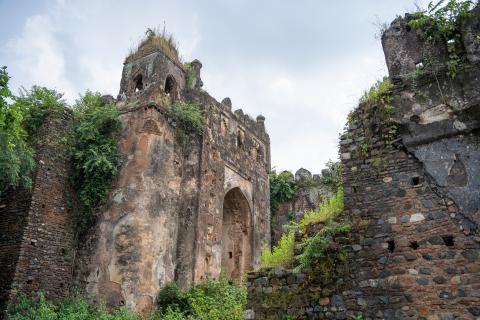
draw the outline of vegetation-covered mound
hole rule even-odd
[[[126,63],[132,61],[140,57],[147,55],[156,51],[161,50],[167,57],[181,65],[181,63],[178,50],[177,45],[172,35],[167,33],[165,30],[161,31],[155,27],[154,29],[148,28],[144,36],[135,49],[132,49],[126,59]]]

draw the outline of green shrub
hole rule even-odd
[[[96,307],[87,303],[85,299],[78,295],[54,303],[46,300],[40,292],[36,299],[30,299],[22,295],[17,295],[15,303],[9,305],[7,320],[94,320],[98,319],[105,320],[140,320],[140,317],[124,308],[108,311],[104,306]]]
[[[281,203],[284,203],[293,200],[296,194],[296,188],[295,181],[294,177],[292,173],[288,171],[284,171],[278,174],[274,170],[269,174],[270,194],[270,206],[271,216],[273,216]]]
[[[180,291],[175,282],[170,282],[165,285],[161,290],[158,295],[157,300],[158,307],[161,312],[165,312],[171,309],[170,313],[174,310],[187,310],[188,303],[185,295]]]
[[[118,112],[114,104],[104,104],[99,93],[88,92],[77,101],[74,109],[77,120],[74,143],[72,150],[73,170],[73,181],[78,194],[80,206],[77,216],[77,224],[80,232],[84,231],[93,223],[93,210],[106,199],[112,182],[116,175],[121,162],[116,138],[121,129],[121,123]]]
[[[289,231],[287,234],[283,234],[278,244],[271,249],[267,247],[262,250],[261,257],[261,266],[265,268],[283,266],[287,266],[293,261],[294,253],[295,239],[295,235],[294,231]]]
[[[219,280],[206,280],[199,284],[193,286],[191,289],[184,293],[178,290],[174,284],[168,284],[160,293],[158,299],[160,306],[160,318],[174,320],[186,319],[191,320],[224,320],[228,319],[237,320],[243,319],[247,296],[246,288],[229,283],[223,274]]]
[[[246,289],[229,283],[224,275],[217,281],[211,280],[207,280],[193,287],[187,293],[187,299],[190,306],[193,319],[204,320],[222,320],[226,319],[233,320],[240,320],[244,319],[244,311],[246,304],[247,296]]]
[[[202,111],[196,105],[183,102],[175,102],[168,110],[168,115],[173,121],[177,129],[177,135],[178,133],[183,140],[187,139],[190,134],[202,135],[204,131],[205,127],[205,118]]]
[[[341,187],[338,190],[336,195],[331,199],[323,202],[320,206],[319,210],[315,211],[306,212],[299,224],[303,228],[307,225],[311,224],[324,223],[333,220],[339,213],[343,212],[344,206],[344,193]]]
[[[461,30],[461,20],[471,16],[471,9],[475,2],[469,0],[465,1],[453,0],[441,0],[436,3],[430,2],[427,10],[425,10],[414,13],[414,19],[409,21],[409,25],[414,28],[422,28],[422,34],[425,39],[432,43],[440,42],[447,44],[448,58],[447,64],[448,70],[448,76],[455,77],[462,62],[460,54],[463,49]]]

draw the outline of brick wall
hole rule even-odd
[[[11,198],[5,209],[7,214],[15,214],[19,217],[24,217],[16,232],[11,234],[15,239],[14,249],[18,254],[14,273],[9,278],[13,275],[12,288],[18,289],[29,295],[34,295],[40,290],[44,291],[45,295],[50,298],[62,297],[66,294],[71,281],[72,265],[74,250],[74,231],[72,227],[72,221],[68,206],[68,175],[70,166],[65,137],[71,130],[72,118],[70,113],[66,110],[61,113],[49,115],[37,132],[38,143],[36,150],[36,160],[37,164],[31,194],[20,193]],[[9,203],[16,204],[9,210]]]
[[[25,223],[31,198],[30,192],[26,190],[16,190],[5,193],[0,200],[0,289],[0,317],[5,308],[20,250]]]

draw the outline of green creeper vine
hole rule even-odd
[[[460,53],[463,47],[460,28],[461,24],[461,20],[471,16],[472,14],[470,11],[473,5],[473,1],[468,0],[464,1],[454,0],[441,0],[435,4],[432,2],[429,3],[427,10],[420,11],[413,14],[413,18],[409,23],[410,26],[417,29],[421,29],[423,38],[432,43],[446,43],[448,54],[447,68],[448,66],[448,75],[454,79],[461,65],[462,61]]]
[[[88,91],[76,103],[74,110],[76,118],[75,137],[71,153],[73,164],[73,175],[74,187],[78,193],[80,207],[76,217],[77,226],[80,233],[84,232],[94,221],[94,209],[100,205],[107,197],[112,182],[118,171],[121,161],[116,138],[122,126],[117,108],[114,104],[104,104],[100,94]]]

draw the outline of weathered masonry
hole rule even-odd
[[[72,281],[74,249],[75,244],[71,213],[68,208],[68,179],[70,167],[66,146],[61,139],[72,131],[72,114],[66,110],[62,113],[49,115],[46,120],[40,127],[37,134],[38,138],[36,159],[37,163],[32,190],[17,190],[8,192],[0,200],[0,319],[13,288],[28,293],[34,293],[42,289],[50,298],[64,297]]]
[[[218,102],[201,89],[200,70],[202,66],[198,60],[193,61],[188,70],[158,48],[140,48],[139,53],[125,61],[118,103],[124,127],[119,143],[124,161],[108,202],[102,210],[96,229],[79,255],[79,266],[76,278],[90,295],[106,300],[109,305],[125,305],[137,311],[148,311],[154,306],[156,296],[162,286],[171,281],[176,281],[182,288],[206,278],[218,278],[222,269],[232,278],[240,278],[244,272],[258,265],[261,248],[270,243],[268,175],[270,168],[269,138],[265,131],[263,115],[254,120],[239,110],[232,112],[230,98]],[[180,139],[176,126],[167,116],[167,109],[176,102],[186,102],[200,106],[206,117],[206,129],[203,135]]]
[[[463,67],[453,79],[446,75],[446,44],[431,45],[423,40],[419,30],[411,29],[407,22],[411,17],[397,18],[386,31],[382,38],[390,79],[394,84],[393,92],[394,122],[398,129],[395,137],[386,139],[384,135],[391,132],[390,124],[386,122],[381,105],[362,104],[353,112],[352,120],[340,141],[340,153],[344,169],[345,208],[352,219],[351,258],[346,270],[339,264],[337,272],[345,275],[339,279],[334,275],[329,287],[324,286],[318,275],[279,270],[251,274],[249,278],[249,319],[280,319],[287,314],[296,319],[347,319],[360,313],[367,319],[480,319],[480,187],[479,183],[480,167],[480,41],[478,37],[480,22],[480,6],[474,10],[474,16],[464,23],[462,30],[465,60]],[[426,57],[435,62],[434,69],[418,72],[419,64],[427,65]]]
[[[261,249],[270,244],[269,194],[268,173],[270,169],[270,144],[263,115],[253,119],[240,109],[233,112],[230,99],[226,98],[220,103],[203,90],[200,75],[201,63],[197,60],[186,66],[157,46],[147,44],[125,60],[118,99],[104,97],[115,102],[120,110],[123,129],[118,142],[123,162],[106,204],[97,211],[97,224],[76,245],[68,193],[68,152],[65,146],[46,142],[61,141],[72,120],[67,116],[57,121],[46,120],[40,141],[46,141],[39,149],[37,171],[32,192],[22,191],[13,192],[0,199],[0,306],[3,310],[12,290],[19,289],[31,294],[41,289],[51,298],[64,296],[73,285],[85,288],[88,294],[110,306],[125,305],[136,311],[146,312],[152,309],[160,287],[174,280],[183,288],[207,278],[218,278],[222,269],[231,278],[239,279],[245,272],[258,266]],[[206,127],[203,135],[182,135],[177,125],[168,115],[168,109],[175,103],[197,105],[206,117]]]

